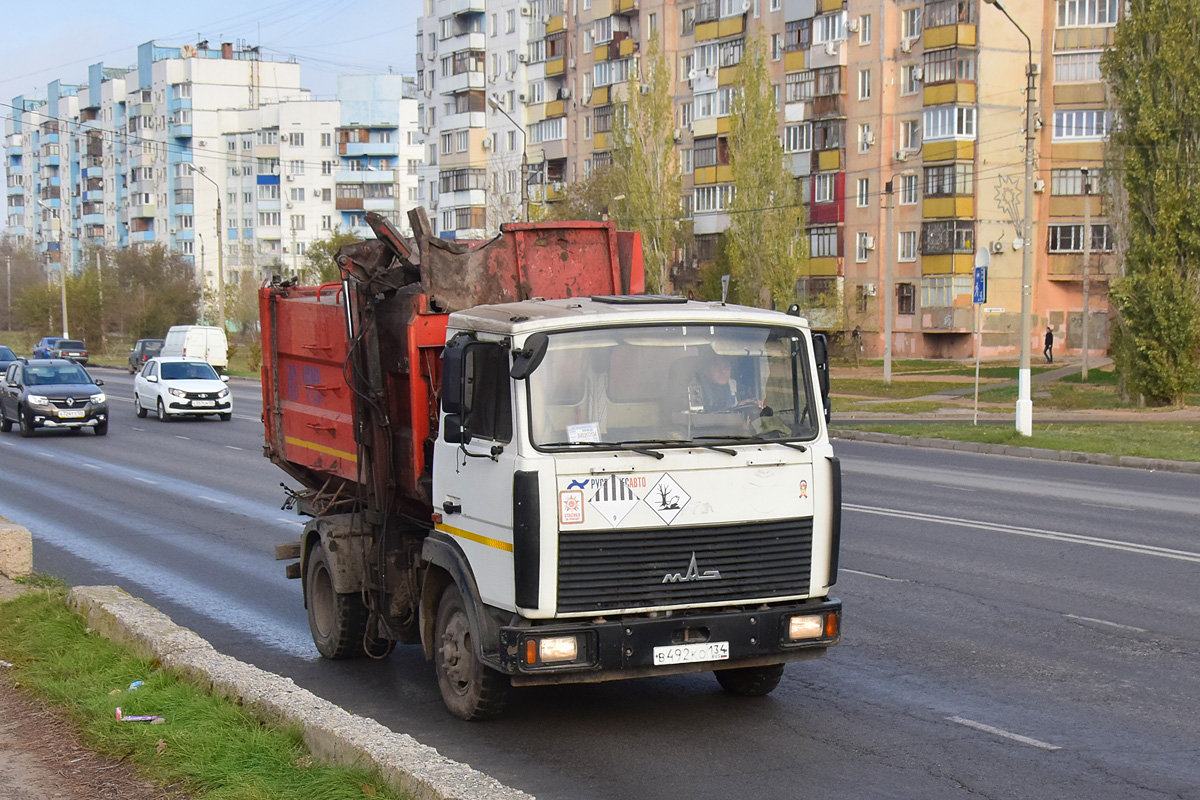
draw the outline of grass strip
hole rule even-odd
[[[840,378],[835,376],[831,383],[832,395],[837,396],[847,395],[896,399],[908,399],[968,388],[970,384],[926,380],[916,381],[894,381],[889,385],[879,380],[855,378]]]
[[[25,690],[66,711],[77,726],[86,745],[103,755],[133,763],[150,782],[178,788],[204,800],[276,800],[280,798],[321,798],[325,800],[349,800],[366,796],[401,799],[376,773],[315,763],[297,730],[281,730],[265,726],[239,706],[216,696],[143,660],[86,627],[83,619],[66,607],[64,586],[57,583],[0,604],[0,659],[13,662],[12,676]],[[161,724],[116,721],[115,708],[120,707],[125,715],[157,715],[166,721]],[[127,688],[139,679],[145,684],[133,692]]]
[[[837,428],[883,432],[899,435],[1072,451],[1121,455],[1182,461],[1200,461],[1200,423],[1109,423],[1074,424],[1068,423],[1034,424],[1032,437],[1021,436],[1010,424],[994,424],[974,425],[969,422],[953,422],[922,424],[872,424],[868,422],[839,422]]]

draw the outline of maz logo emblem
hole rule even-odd
[[[663,576],[662,583],[673,583],[688,582],[704,580],[713,580],[722,578],[718,570],[707,570],[701,573],[698,569],[695,553],[693,552],[686,572],[682,574],[678,573],[669,573]]]

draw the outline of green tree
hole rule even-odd
[[[796,182],[779,141],[775,94],[768,70],[766,51],[761,39],[752,39],[747,45],[741,61],[737,96],[734,101],[729,140],[730,164],[735,193],[729,204],[731,223],[725,235],[731,278],[731,295],[743,304],[766,305],[768,300],[784,309],[794,300],[796,282],[807,262],[808,254],[803,207],[797,193]]]
[[[4,270],[0,277],[0,328],[7,330],[22,324],[18,317],[20,305],[18,298],[29,288],[37,285],[45,286],[46,280],[35,253],[29,246],[18,246],[15,241],[8,237],[2,237],[0,241],[0,268]],[[10,304],[12,311],[11,318],[9,314]],[[11,296],[7,293],[11,285]]]
[[[345,245],[361,241],[351,233],[343,230],[338,224],[327,238],[316,240],[309,244],[305,252],[305,265],[299,277],[304,284],[321,284],[341,281],[341,273],[336,261],[337,252]]]
[[[563,201],[548,205],[546,220],[561,221],[578,220],[599,221],[607,214],[612,215],[615,204],[613,199],[624,191],[620,177],[621,171],[609,164],[594,171],[588,178],[568,184]]]
[[[109,254],[113,275],[105,274],[105,316],[132,338],[162,337],[172,325],[195,323],[198,319],[200,290],[192,264],[179,253],[159,245],[148,248],[129,248]],[[110,301],[110,286],[115,297]]]
[[[1113,284],[1111,296],[1120,314],[1113,355],[1128,387],[1156,404],[1182,404],[1185,395],[1200,385],[1200,206],[1197,190],[1200,182],[1200,80],[1200,0],[1131,0],[1129,14],[1118,24],[1113,48],[1103,56],[1103,69],[1112,89],[1113,109],[1120,120],[1112,135],[1108,169],[1123,185],[1127,206],[1124,211],[1127,240],[1124,276]]]
[[[671,62],[660,49],[657,39],[652,38],[647,54],[641,60],[640,72],[628,82],[628,98],[615,109],[611,135],[614,186],[620,192],[610,196],[611,215],[619,227],[640,231],[642,236],[647,291],[652,292],[671,292],[669,271],[682,231],[680,226],[682,186],[675,136]]]

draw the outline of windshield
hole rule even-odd
[[[812,439],[820,430],[808,374],[805,340],[799,330],[785,327],[692,325],[667,327],[617,328],[551,334],[546,358],[528,379],[531,438],[536,446],[553,448],[587,444],[593,446],[641,443],[665,444],[759,437],[775,439]]]
[[[161,377],[165,380],[220,380],[214,370],[209,364],[202,362],[189,363],[175,362],[161,363]]]
[[[156,355],[161,352],[163,344],[161,340],[144,341],[141,346],[142,352],[148,355]]]
[[[66,350],[81,350],[85,349],[84,342],[77,340],[64,340],[59,341],[55,346],[59,349]]]
[[[4,346],[0,346],[0,360],[13,361],[17,359],[13,351],[9,348]]]
[[[63,385],[92,384],[91,380],[87,373],[79,366],[65,366],[27,367],[25,371],[25,385]]]

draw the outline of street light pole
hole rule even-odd
[[[503,114],[517,129],[522,135],[521,193],[522,201],[522,217],[525,222],[529,222],[528,174],[527,136],[523,126],[510,116],[500,103],[497,97],[494,95],[488,98],[488,104],[495,110]]]
[[[884,337],[883,350],[884,362],[883,381],[885,385],[891,385],[892,378],[893,299],[893,289],[894,279],[892,249],[893,221],[895,198],[893,193],[896,176],[886,182],[884,195],[887,203],[884,241],[880,250],[885,262],[884,267]]]
[[[1022,255],[1019,387],[1019,391],[1015,409],[1015,422],[1017,433],[1026,436],[1032,436],[1032,406],[1030,364],[1033,264],[1032,220],[1033,214],[1033,189],[1035,158],[1035,109],[1036,69],[1033,59],[1032,40],[1010,15],[998,0],[984,0],[999,9],[1026,40],[1028,48],[1025,125],[1024,215],[1022,237]]]
[[[1088,380],[1089,366],[1089,337],[1090,295],[1089,266],[1091,255],[1091,192],[1089,167],[1081,167],[1084,201],[1084,214],[1082,284],[1082,356],[1081,379],[1084,383]]]
[[[223,332],[226,328],[226,322],[224,298],[224,288],[222,230],[222,217],[221,188],[212,178],[206,175],[203,169],[189,164],[192,175],[198,175],[213,185],[216,192],[216,219],[218,250],[217,302],[219,326]]]
[[[66,263],[64,259],[64,244],[62,216],[60,212],[57,216],[59,222],[58,231],[60,278],[60,296],[63,338],[69,338],[68,312],[65,282],[66,276]],[[39,199],[38,204],[53,214],[54,210],[52,206]],[[52,215],[52,219],[56,218]]]
[[[201,321],[206,324],[207,320],[205,309],[205,290],[206,284],[205,261],[205,253],[204,242],[202,232],[198,231],[196,232],[200,245],[200,266],[199,279],[201,298]]]

